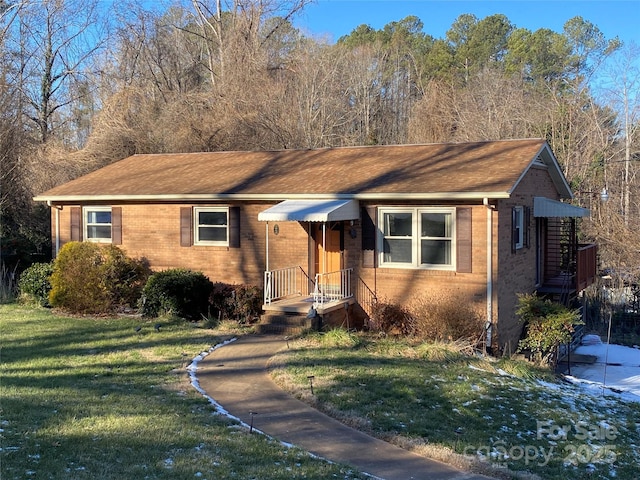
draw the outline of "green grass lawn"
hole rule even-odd
[[[255,433],[216,413],[215,408],[191,386],[186,368],[191,359],[224,339],[225,332],[182,321],[163,321],[159,331],[154,328],[155,322],[146,322],[137,318],[71,318],[57,315],[48,310],[0,304],[0,476],[1,480],[20,479],[283,479],[365,478],[345,467],[329,463]]]
[[[527,472],[540,478],[569,480],[598,479],[638,480],[640,473],[640,404],[585,393],[579,387],[563,383],[552,375],[511,360],[494,361],[458,353],[443,346],[410,343],[406,341],[336,331],[323,335],[311,336],[298,341],[272,361],[274,379],[297,396],[326,412],[375,435],[431,456],[486,472],[497,471],[511,477],[511,472]],[[309,376],[313,376],[313,396],[310,387]]]

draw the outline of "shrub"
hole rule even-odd
[[[235,319],[241,321],[251,321],[259,316],[262,308],[262,291],[259,287],[248,285],[236,285],[219,282],[213,283],[213,290],[211,296],[211,305],[212,309],[211,314],[217,318]]]
[[[110,299],[102,280],[103,275],[100,267],[102,260],[99,244],[84,242],[69,242],[61,248],[54,263],[54,269],[51,279],[51,289],[49,299],[52,306],[59,307],[75,313],[101,313],[109,310]]]
[[[76,313],[99,313],[110,312],[127,305],[134,306],[140,294],[142,285],[149,273],[149,269],[142,260],[134,260],[126,256],[120,248],[111,245],[105,246],[88,242],[69,242],[63,246],[55,260],[53,272],[50,279],[52,288],[49,295],[51,305]]]
[[[131,306],[136,306],[137,303],[141,296],[143,287],[151,273],[150,267],[145,260],[137,259],[133,259],[125,255],[124,251],[112,245],[106,247],[102,247],[103,263],[101,267],[104,276],[103,280],[110,296],[110,303],[112,308]]]
[[[379,301],[372,306],[372,314],[368,324],[371,330],[387,334],[408,335],[412,335],[416,333],[416,322],[411,312],[405,307],[396,304]]]
[[[531,352],[533,360],[540,364],[555,367],[557,360],[558,347],[570,341],[576,325],[581,325],[580,313],[576,310],[571,310],[563,305],[542,298],[532,294],[518,295],[518,307],[516,313],[520,320],[525,324],[526,336],[519,344],[519,351],[527,350]]]
[[[49,299],[49,293],[52,289],[50,279],[53,272],[53,262],[45,263],[34,263],[20,274],[18,284],[21,300],[30,303],[35,303],[42,306],[50,306]]]
[[[262,291],[259,287],[248,285],[237,285],[234,290],[233,297],[234,314],[237,319],[244,321],[251,321],[257,318],[261,312],[263,300],[262,295]]]
[[[475,344],[480,340],[483,334],[485,320],[482,312],[477,305],[470,302],[467,298],[456,292],[450,291],[440,291],[436,292],[429,292],[414,300],[410,308],[416,320],[417,335],[424,339],[440,341],[452,341],[465,340]]]
[[[209,311],[209,299],[213,289],[213,284],[202,272],[195,272],[185,269],[169,269],[151,275],[143,289],[139,305],[142,316],[155,317],[162,315],[171,315],[192,320],[197,320],[208,317]]]
[[[234,309],[231,300],[233,296],[234,289],[233,285],[221,282],[217,282],[213,284],[213,286],[210,300],[211,306],[211,315],[218,319],[228,319],[233,317],[234,313]]]

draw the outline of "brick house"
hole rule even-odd
[[[575,219],[590,212],[561,201],[573,196],[549,145],[541,138],[469,143],[358,147],[260,152],[227,152],[134,155],[36,196],[51,207],[54,254],[65,242],[76,240],[117,244],[131,257],[145,257],[154,270],[182,267],[204,272],[212,281],[260,285],[264,290],[264,311],[312,316],[332,323],[363,318],[376,297],[404,304],[427,290],[448,289],[462,294],[486,311],[492,344],[504,351],[514,351],[523,328],[515,317],[517,294],[537,291],[566,300],[594,281],[596,264],[595,246],[578,246]]]

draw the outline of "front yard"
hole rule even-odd
[[[304,452],[254,434],[216,413],[215,408],[191,386],[186,367],[192,358],[220,342],[228,332],[206,329],[195,323],[161,321],[159,329],[154,328],[157,321],[149,323],[136,318],[94,318],[57,316],[48,310],[26,308],[15,305],[0,305],[0,478],[4,480],[36,478],[90,480],[115,479],[290,479],[363,478],[347,468],[314,458]]]
[[[335,331],[301,339],[273,359],[273,376],[276,381],[302,399],[345,422],[388,440],[455,464],[478,464],[487,473],[525,472],[544,479],[615,479],[637,480],[640,461],[640,402],[625,402],[613,397],[597,395],[514,361],[494,361],[460,353],[450,346],[429,344]],[[313,376],[313,395],[310,388],[309,376]]]

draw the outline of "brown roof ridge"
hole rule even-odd
[[[187,155],[209,155],[218,153],[233,154],[246,154],[250,153],[263,154],[287,152],[303,152],[322,151],[337,150],[360,149],[389,148],[414,147],[445,146],[453,146],[496,143],[509,142],[534,142],[545,143],[546,139],[539,137],[523,137],[519,138],[490,140],[438,142],[412,143],[390,144],[354,145],[347,145],[323,147],[291,148],[275,149],[227,150],[198,151],[192,152],[168,152],[138,153],[125,157],[119,160],[139,156],[162,156]],[[116,163],[118,160],[111,163]]]

